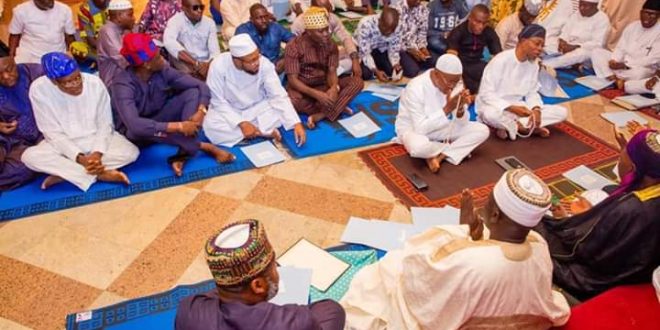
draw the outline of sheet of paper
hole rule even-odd
[[[372,95],[389,101],[392,102],[396,101],[399,97],[400,96],[386,94],[376,93],[372,93]]]
[[[627,95],[618,97],[613,100],[620,100],[632,105],[637,109],[653,106],[660,103],[660,100],[646,97],[636,94],[632,95]]]
[[[340,239],[341,242],[348,243],[361,244],[385,251],[389,251],[402,248],[406,239],[420,232],[420,229],[410,224],[400,223],[375,219],[369,220],[355,217],[351,217]]]
[[[284,155],[269,141],[262,142],[244,147],[241,148],[241,150],[253,164],[257,167],[264,167],[273,164],[285,161]]]
[[[441,225],[458,225],[460,217],[460,209],[450,206],[446,206],[441,208],[411,207],[412,222],[415,226],[422,231],[434,226]]]
[[[335,257],[326,251],[306,240],[302,238],[277,259],[278,264],[282,266],[289,266],[299,268],[306,268],[312,270],[311,284],[321,291],[326,291],[351,265]]]
[[[352,19],[360,19],[364,16],[358,13],[357,13],[350,11],[346,11],[342,12],[339,12],[340,15],[347,18]]]
[[[603,78],[599,78],[596,76],[585,76],[583,77],[579,77],[575,79],[575,83],[576,82],[585,86],[593,90],[598,91],[607,87],[613,84],[614,82]]]
[[[308,304],[309,294],[312,276],[312,269],[291,267],[286,266],[284,267],[278,267],[278,271],[280,279],[279,284],[279,289],[277,295],[268,302],[270,302],[278,305],[293,304],[306,305]]]
[[[584,165],[581,165],[562,174],[564,177],[580,186],[586,190],[602,190],[606,186],[615,184],[613,182],[592,170]]]
[[[645,125],[648,121],[644,118],[637,114],[633,112],[627,111],[620,111],[616,112],[607,112],[599,114],[605,119],[613,124],[617,127],[625,127],[628,121],[636,121],[643,125]]]
[[[350,117],[338,120],[339,123],[356,138],[361,138],[372,134],[381,130],[364,112],[360,112]]]
[[[399,97],[404,88],[399,86],[386,84],[371,83],[363,90],[368,91],[369,91],[373,93],[383,94],[395,96]]]

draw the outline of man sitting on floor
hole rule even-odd
[[[260,54],[259,50],[248,34],[236,34],[229,42],[230,52],[226,52],[217,57],[212,64],[207,81],[211,91],[211,103],[208,115],[204,119],[203,127],[206,135],[212,143],[231,147],[243,140],[259,137],[273,138],[277,140],[282,139],[278,130],[281,126],[288,130],[293,129],[296,141],[300,147],[305,142],[306,136],[304,128],[292,104],[275,71],[274,65]]]
[[[278,293],[279,279],[274,251],[266,235],[264,226],[258,220],[242,220],[227,225],[209,239],[205,245],[206,259],[212,275],[216,283],[217,289],[207,293],[195,295],[182,300],[178,307],[175,322],[175,330],[235,329],[240,330],[268,330],[272,329],[301,330],[315,329],[326,330],[344,330],[345,314],[340,305],[331,300],[322,300],[307,306],[289,304],[281,306],[268,302]]]
[[[462,23],[458,26],[449,34],[448,41],[449,48],[448,53],[457,55],[461,60],[463,67],[463,79],[465,86],[469,89],[472,94],[478,93],[481,80],[486,63],[483,59],[484,48],[487,46],[490,54],[494,56],[501,51],[501,44],[499,39],[495,30],[488,25],[490,14],[489,8],[479,3],[478,5],[474,6],[468,17],[467,21]]]
[[[258,47],[260,53],[274,64],[278,74],[284,72],[284,59],[281,55],[281,42],[287,43],[294,38],[294,34],[290,32],[276,22],[272,21],[272,16],[262,4],[257,3],[250,7],[250,21],[242,24],[236,29],[235,35],[244,33],[249,35]]]
[[[25,149],[38,143],[42,138],[35,121],[28,93],[31,83],[44,74],[40,64],[16,64],[13,58],[9,56],[8,48],[0,42],[0,192],[18,187],[32,179],[35,174],[20,160]]]
[[[219,162],[225,163],[233,161],[234,155],[222,150],[210,143],[200,142],[196,136],[206,113],[210,98],[210,91],[205,83],[168,66],[150,36],[145,34],[131,33],[124,36],[121,53],[132,66],[116,76],[111,86],[112,102],[118,130],[124,134],[132,141],[140,145],[152,143],[165,143],[179,147],[177,154],[167,159],[175,175],[182,176],[184,163],[201,149]]]
[[[596,48],[604,47],[608,33],[610,30],[610,24],[608,16],[603,12],[598,10],[598,0],[579,0],[579,11],[572,14],[566,23],[562,28],[561,33],[558,39],[548,39],[545,48],[547,54],[554,55],[559,55],[544,60],[543,63],[546,67],[553,68],[561,68],[580,64],[590,59],[592,50]]]
[[[660,61],[660,26],[657,22],[660,15],[660,1],[647,0],[640,12],[640,20],[630,23],[624,31],[613,53],[603,48],[594,49],[591,58],[594,70],[598,77],[616,81],[617,88],[629,90],[627,81],[644,80],[648,79],[654,75],[656,66]]]
[[[342,73],[352,72],[353,75],[357,77],[362,77],[362,69],[360,63],[360,59],[357,52],[357,47],[352,36],[347,30],[343,24],[342,20],[335,14],[331,12],[332,6],[330,0],[312,0],[312,5],[318,7],[326,8],[329,13],[328,19],[329,23],[329,27],[332,37],[339,41],[339,42],[343,47],[339,48],[339,68]],[[303,16],[298,16],[291,25],[291,32],[298,36],[302,35],[305,30]]]
[[[139,150],[123,136],[115,131],[113,127],[110,97],[104,83],[96,76],[80,72],[77,64],[74,59],[63,53],[54,52],[46,54],[42,57],[42,64],[46,77],[41,77],[35,80],[30,88],[29,94],[38,128],[43,134],[44,140],[37,145],[29,148],[22,154],[22,160],[26,166],[36,172],[41,172],[51,175],[43,181],[41,188],[45,189],[64,180],[68,181],[86,192],[95,181],[119,182],[129,184],[129,178],[118,169],[135,161],[139,154]]]
[[[395,123],[397,138],[404,146],[412,157],[425,159],[430,170],[434,173],[438,171],[442,162],[445,160],[457,166],[473,150],[487,139],[489,135],[489,129],[484,124],[470,121],[465,109],[473,101],[469,91],[464,89],[461,80],[462,66],[457,56],[450,54],[445,54],[438,59],[434,69],[428,70],[410,81],[401,96],[397,118]]]
[[[384,82],[392,80],[399,80],[403,72],[400,62],[400,52],[402,48],[401,32],[398,26],[400,13],[394,9],[386,6],[380,14],[367,16],[361,19],[358,25],[354,35],[355,40],[358,45],[360,59],[362,63],[362,78],[365,80],[373,79],[374,75],[379,81]]]
[[[492,328],[505,329],[546,329],[566,323],[571,312],[565,298],[559,293],[552,290],[552,264],[546,243],[541,236],[529,229],[537,225],[550,206],[552,195],[547,185],[531,172],[523,169],[514,169],[506,172],[495,185],[485,207],[483,220],[475,213],[472,193],[466,189],[462,194],[460,220],[461,226],[437,226],[409,239],[402,250],[391,251],[376,264],[368,265],[357,273],[341,303],[345,307],[347,328],[364,330],[377,329],[466,329]],[[483,224],[490,230],[485,234]]]
[[[535,134],[547,138],[551,132],[545,127],[564,121],[567,116],[567,111],[564,107],[556,105],[544,105],[538,90],[539,65],[537,60],[542,52],[545,36],[545,29],[539,25],[533,24],[527,26],[521,31],[516,48],[505,51],[494,57],[488,64],[484,72],[481,88],[476,100],[476,109],[482,121],[497,130],[497,137],[504,139],[509,138],[514,141],[518,136],[525,137]]]
[[[401,57],[401,63],[403,70],[403,76],[410,78],[414,78],[422,71],[432,67],[434,64],[431,54],[427,48],[427,36],[429,21],[429,11],[425,2],[423,5],[420,0],[403,0],[391,7],[396,9],[400,14],[399,22],[401,33],[402,42]]]
[[[519,11],[506,17],[498,23],[495,30],[497,33],[501,43],[503,51],[504,50],[515,48],[518,41],[518,35],[523,28],[533,22],[539,13],[542,5],[542,0],[525,0],[524,5],[520,7]]]
[[[167,23],[163,36],[163,42],[170,56],[170,63],[177,69],[188,74],[205,81],[211,60],[220,53],[220,49],[218,39],[216,25],[212,19],[203,15],[204,7],[200,0],[182,0],[182,11],[174,15]]]
[[[305,32],[287,45],[285,52],[285,69],[288,79],[287,91],[297,112],[309,115],[307,122],[308,128],[313,129],[320,120],[327,119],[334,122],[343,111],[352,115],[352,110],[346,106],[362,90],[364,83],[361,78],[345,76],[338,79],[337,73],[338,59],[338,46],[331,40],[330,36],[327,12],[324,8],[316,7],[311,7],[303,14],[305,25]]]
[[[117,74],[127,68],[129,64],[120,53],[123,35],[131,31],[135,25],[135,21],[132,4],[129,0],[112,0],[109,5],[108,10],[108,22],[100,29],[98,40],[98,59],[99,75],[108,88]]]

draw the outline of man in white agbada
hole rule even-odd
[[[553,68],[560,68],[582,63],[590,59],[593,49],[604,47],[610,28],[610,22],[608,16],[603,12],[598,10],[598,0],[579,0],[578,11],[572,14],[564,25],[558,38],[547,38],[545,47],[546,53],[554,56],[544,59],[543,63],[546,67]]]
[[[545,2],[534,22],[535,23],[542,26],[546,29],[546,45],[548,40],[555,40],[555,44],[559,37],[562,28],[567,22],[569,17],[574,13],[577,6],[573,5],[579,0],[550,0]],[[556,43],[554,46],[556,52]]]
[[[551,204],[551,193],[548,187],[532,173],[522,168],[506,172],[496,184],[485,207],[483,220],[474,212],[473,195],[469,190],[464,190],[461,203],[460,225],[437,226],[409,239],[402,250],[391,251],[377,263],[365,267],[357,273],[341,303],[346,312],[346,328],[352,330],[415,329],[544,329],[565,324],[570,316],[570,309],[566,300],[561,294],[552,290],[552,263],[546,242],[540,235],[530,229],[537,225]],[[489,229],[484,232],[483,224]]]
[[[52,185],[66,180],[86,192],[96,180],[129,184],[129,178],[118,169],[136,160],[139,154],[138,148],[114,130],[113,125],[110,98],[104,83],[96,76],[80,72],[74,59],[63,53],[54,52],[43,55],[41,62],[46,75],[34,81],[30,87],[29,96],[32,105],[37,126],[44,136],[44,140],[37,145],[29,148],[23,154],[21,160],[26,166],[34,171],[49,174],[42,184],[42,189],[46,189]]]
[[[462,71],[462,65],[458,57],[452,54],[445,54],[438,58],[434,69],[428,70],[410,81],[401,96],[397,118],[395,124],[398,142],[402,143],[412,157],[425,159],[430,170],[435,173],[439,170],[442,161],[446,160],[452,164],[457,165],[473,150],[487,139],[489,135],[489,128],[483,124],[475,122],[470,122],[465,110],[467,105],[471,103],[473,98],[469,91],[465,89],[461,81]]]
[[[517,12],[513,13],[506,17],[497,24],[495,30],[499,38],[503,50],[515,48],[518,41],[518,35],[524,27],[532,23],[538,15],[543,3],[542,0],[525,0],[524,3]]]
[[[598,77],[615,81],[618,87],[627,91],[633,90],[640,93],[647,92],[647,90],[637,91],[635,82],[629,85],[629,81],[646,80],[654,76],[657,67],[660,62],[660,26],[657,22],[660,15],[660,1],[647,0],[640,12],[640,20],[631,23],[626,27],[613,53],[603,48],[594,49],[591,58],[594,70]]]
[[[530,24],[521,31],[516,48],[499,53],[488,63],[484,71],[480,91],[476,100],[476,109],[482,122],[496,129],[498,138],[515,140],[518,136],[527,137],[533,134],[548,138],[551,132],[545,127],[564,121],[567,116],[567,111],[564,107],[556,105],[544,105],[539,92],[539,65],[537,60],[541,54],[544,42],[545,32],[544,28],[535,24]]]
[[[274,65],[266,58],[260,55],[259,50],[248,34],[238,34],[230,39],[229,44],[230,52],[225,52],[216,57],[212,63],[208,74],[207,83],[211,91],[211,101],[208,113],[203,121],[203,128],[206,135],[213,144],[219,144],[230,148],[245,139],[250,139],[261,136],[278,140],[282,137],[277,129],[282,126],[287,130],[293,129],[295,138],[298,146],[302,146],[306,140],[306,133],[292,104],[276,73]]]

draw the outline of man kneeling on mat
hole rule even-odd
[[[243,220],[227,225],[207,241],[205,250],[207,262],[218,290],[189,297],[180,302],[174,324],[177,330],[201,330],[214,329],[255,330],[277,329],[296,330],[316,329],[325,330],[344,330],[345,312],[339,304],[331,300],[324,300],[305,306],[289,304],[281,306],[267,302],[278,294],[279,275],[277,270],[274,251],[268,240],[263,226],[258,220]]]
[[[489,129],[482,123],[470,122],[465,110],[472,101],[473,97],[468,90],[464,89],[461,79],[462,73],[462,65],[458,57],[452,54],[446,54],[437,59],[435,68],[427,71],[410,81],[401,96],[397,118],[395,123],[397,138],[404,146],[412,157],[425,159],[430,170],[435,173],[440,169],[440,164],[444,159],[456,166],[473,150],[487,139],[489,135]]]

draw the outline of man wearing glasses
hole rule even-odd
[[[203,15],[205,6],[198,0],[182,0],[182,12],[175,14],[168,22],[163,37],[163,43],[168,52],[171,56],[170,61],[173,67],[183,72],[187,73],[205,81],[211,59],[220,53],[216,25],[212,19]]]

